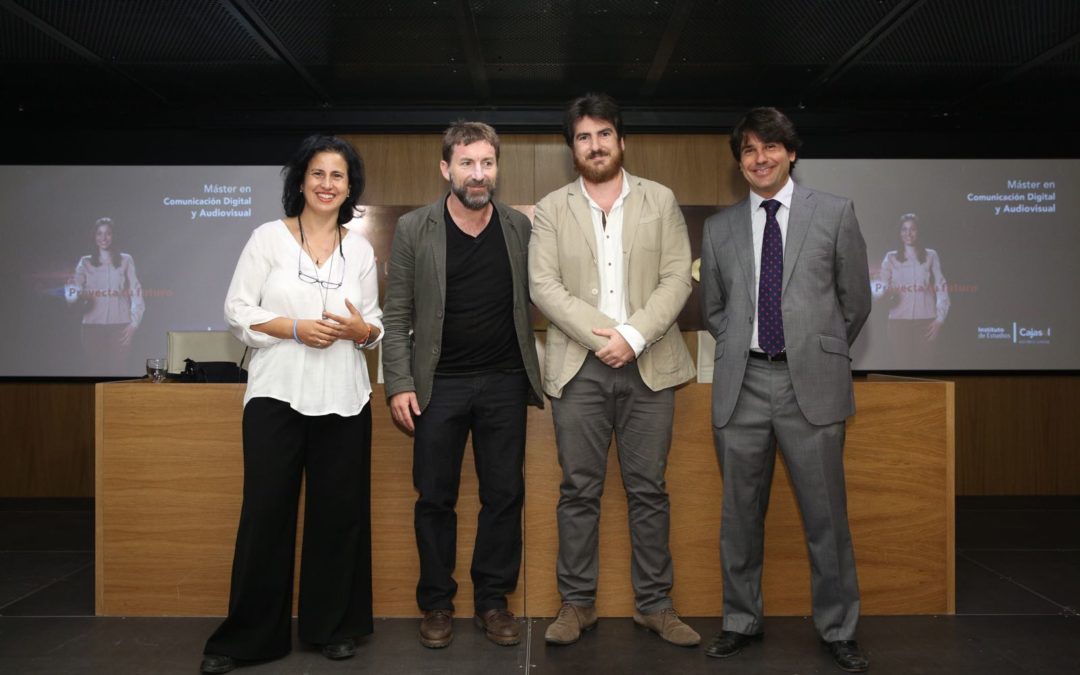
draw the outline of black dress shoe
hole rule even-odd
[[[722,631],[720,634],[716,635],[705,649],[706,656],[717,658],[725,658],[733,656],[737,654],[747,645],[752,641],[763,639],[763,634],[759,633],[750,635],[731,631]]]
[[[357,647],[355,640],[351,638],[323,645],[322,654],[327,658],[333,660],[342,660],[351,658],[355,655]]]
[[[213,654],[205,654],[200,667],[200,672],[207,674],[218,674],[230,672],[236,668],[236,661],[231,657],[223,655]]]
[[[838,667],[847,672],[866,672],[869,667],[869,659],[860,649],[857,642],[853,640],[842,640],[825,643]]]

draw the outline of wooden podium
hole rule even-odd
[[[240,437],[243,385],[128,382],[96,384],[96,614],[106,616],[222,616],[226,611],[232,553],[241,500],[242,472]],[[954,395],[952,382],[892,379],[856,381],[857,415],[849,420],[845,458],[850,515],[864,615],[941,614],[954,612]],[[710,414],[710,384],[691,384],[678,389],[673,441],[667,476],[672,511],[671,546],[675,568],[674,604],[684,616],[718,616],[722,606],[719,546],[721,480],[713,447]],[[393,426],[380,385],[373,394],[372,502],[374,611],[378,617],[420,616],[414,600],[418,566],[412,521],[411,438]],[[560,604],[555,581],[557,538],[555,514],[560,479],[550,410],[530,408],[526,465],[523,570],[509,609],[522,616],[554,616]],[[767,523],[764,592],[767,615],[808,615],[810,610],[808,561],[799,516],[782,462],[778,462]],[[602,509],[598,611],[603,616],[629,616],[633,609],[626,505],[615,451],[611,452]],[[478,505],[471,451],[466,452],[458,511],[457,613],[472,614],[472,588],[468,574]]]

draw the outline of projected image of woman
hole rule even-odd
[[[81,257],[77,264],[73,278],[74,292],[65,295],[70,304],[81,303],[85,308],[82,318],[81,339],[88,374],[119,376],[133,374],[138,368],[132,368],[128,358],[133,337],[141,322],[145,309],[144,300],[132,256],[117,250],[114,241],[113,221],[106,216],[96,220],[94,232],[95,252]]]
[[[332,136],[309,136],[282,171],[284,218],[256,228],[239,258],[225,301],[225,317],[235,335],[256,351],[250,363],[242,423],[244,475],[243,500],[233,562],[228,616],[206,643],[201,669],[205,673],[225,673],[242,661],[281,658],[290,651],[294,548],[301,477],[306,476],[298,629],[300,640],[320,647],[329,660],[353,657],[357,638],[372,633],[370,517],[371,384],[364,351],[378,344],[382,334],[375,255],[367,239],[344,228],[365,186],[362,159],[347,142]]]
[[[946,280],[942,272],[940,259],[937,251],[925,247],[919,240],[919,217],[912,212],[901,216],[899,222],[899,247],[886,254],[881,266],[880,281],[887,297],[894,302],[889,312],[887,327],[888,338],[894,361],[900,367],[916,368],[929,366],[931,345],[937,340],[949,310],[950,304]]]

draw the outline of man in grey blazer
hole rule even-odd
[[[791,120],[772,107],[751,110],[731,133],[731,148],[751,189],[748,198],[708,218],[704,227],[701,273],[705,322],[716,340],[712,404],[714,439],[723,477],[721,552],[724,586],[724,629],[707,647],[708,656],[730,657],[762,634],[763,606],[761,592],[764,524],[777,444],[783,453],[803,519],[810,560],[814,623],[838,666],[857,673],[868,669],[868,660],[854,639],[859,613],[859,594],[847,514],[843,459],[845,419],[855,412],[849,350],[869,315],[871,298],[865,244],[850,200],[798,186],[789,176],[800,142]]]
[[[452,641],[453,598],[458,587],[452,576],[456,557],[456,506],[464,449],[471,432],[481,503],[471,571],[474,588],[475,622],[498,645],[519,643],[519,624],[508,610],[506,596],[516,588],[521,560],[521,514],[524,496],[523,467],[528,403],[542,405],[539,369],[529,311],[527,258],[530,224],[526,216],[494,200],[500,139],[489,125],[472,122],[456,122],[444,133],[441,171],[451,187],[448,196],[405,215],[397,223],[392,248],[384,306],[383,366],[386,392],[395,423],[414,434],[413,479],[418,495],[413,516],[420,563],[417,602],[424,615],[419,632],[422,645],[432,648],[446,647]]]
[[[611,438],[615,435],[628,505],[632,547],[631,575],[635,594],[634,621],[675,644],[692,647],[701,637],[678,618],[669,595],[674,579],[669,547],[669,503],[664,470],[671,441],[674,388],[694,376],[693,366],[675,320],[690,293],[690,248],[685,222],[672,192],[665,186],[627,174],[621,166],[624,147],[621,115],[616,102],[606,95],[589,94],[570,103],[563,130],[581,178],[543,198],[536,207],[529,259],[532,299],[550,321],[546,339],[543,386],[552,401],[558,455],[563,474],[557,511],[559,536],[558,585],[563,604],[558,617],[546,630],[545,639],[554,644],[571,644],[596,624],[597,550],[600,505]]]

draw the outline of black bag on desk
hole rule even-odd
[[[180,377],[181,381],[200,383],[247,383],[248,372],[237,363],[222,361],[197,362],[190,359],[185,359],[185,369]]]

